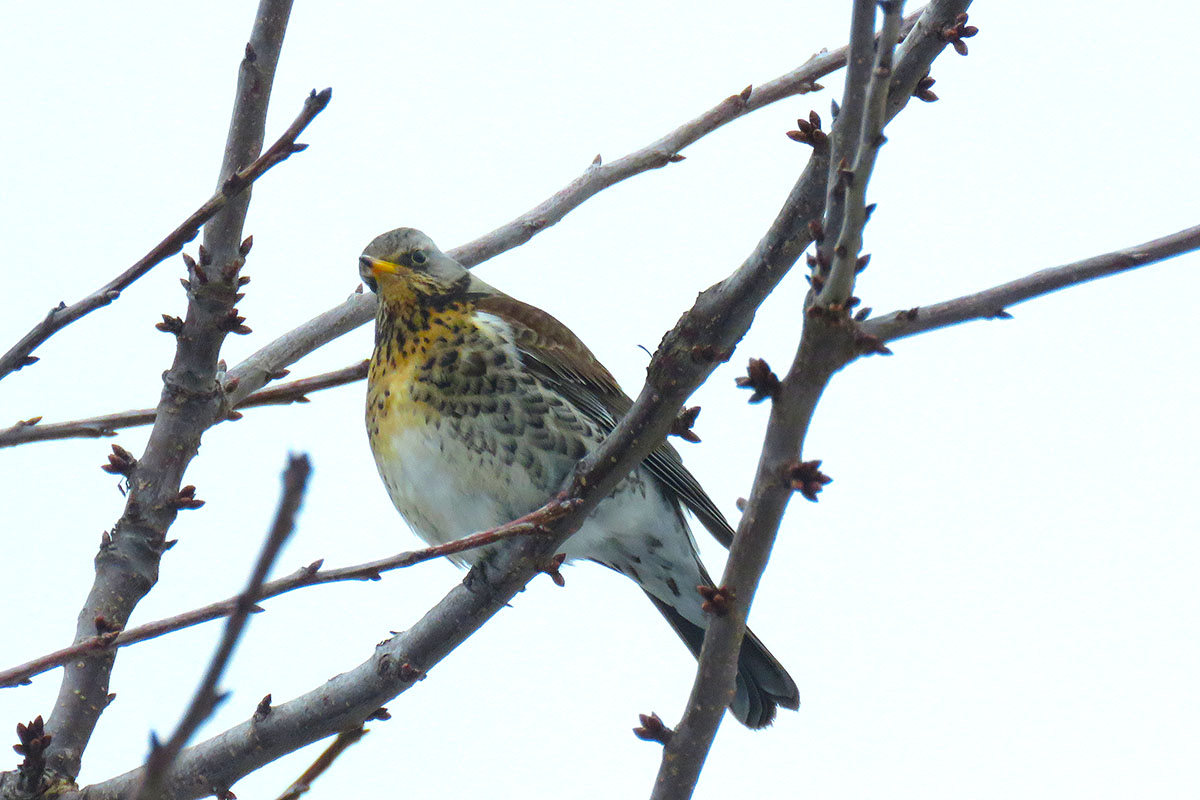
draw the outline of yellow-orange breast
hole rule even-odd
[[[421,538],[438,543],[501,524],[540,506],[556,489],[576,460],[600,434],[580,413],[525,368],[508,322],[465,304],[406,316],[382,317],[369,373],[366,418],[370,443],[379,470],[393,503]]]

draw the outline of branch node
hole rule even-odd
[[[175,336],[179,336],[183,331],[184,324],[182,319],[173,315],[162,314],[162,322],[156,324],[155,327],[158,331],[169,333]]]
[[[428,673],[420,669],[406,661],[400,663],[397,672],[398,677],[405,683],[413,683],[424,680]]]
[[[128,451],[119,445],[112,444],[112,453],[108,457],[108,463],[101,466],[102,470],[111,474],[120,475],[127,479],[131,477],[138,463],[136,458]]]
[[[808,231],[810,236],[813,241],[819,244],[824,240],[824,231],[821,222],[816,219],[812,219],[808,224]]]
[[[863,333],[859,330],[855,335],[854,340],[856,345],[864,355],[882,355],[889,356],[893,354],[880,337]],[[906,314],[910,312],[903,312]]]
[[[387,721],[393,718],[386,707],[381,706],[365,718],[363,722],[375,720],[380,721]]]
[[[794,141],[808,144],[815,149],[827,147],[828,138],[825,132],[821,130],[821,121],[819,115],[814,111],[810,111],[808,120],[798,118],[797,123],[798,131],[789,131],[786,135]]]
[[[942,41],[950,44],[959,55],[964,56],[968,55],[968,48],[963,39],[970,38],[976,35],[979,31],[978,27],[967,25],[968,14],[964,12],[956,16],[953,26],[944,29],[938,33],[938,38]]]
[[[786,468],[786,476],[794,491],[800,492],[803,497],[812,502],[818,502],[817,495],[821,492],[824,486],[832,482],[832,478],[820,471],[821,459],[802,462],[793,462]]]
[[[548,575],[556,586],[560,587],[565,587],[565,579],[562,575],[560,570],[565,560],[566,553],[557,553],[548,560],[545,565],[541,567],[540,571]]]
[[[221,330],[240,335],[250,334],[253,330],[244,324],[245,318],[240,316],[236,308],[231,308],[219,322],[218,326]]]
[[[718,587],[702,585],[697,585],[697,590],[704,600],[702,604],[702,610],[706,613],[716,616],[725,616],[731,609],[736,597],[736,593],[733,587],[725,585]]]
[[[27,725],[18,723],[16,727],[19,743],[13,746],[14,752],[25,757],[18,768],[20,788],[30,796],[40,795],[44,787],[46,766],[45,753],[53,737],[46,733],[42,716],[39,715]]]
[[[205,501],[195,498],[196,487],[192,485],[187,485],[182,487],[176,497],[170,501],[170,505],[176,509],[181,510],[188,510],[197,509],[205,505]]]
[[[697,443],[702,442],[700,438],[692,429],[701,409],[700,405],[683,409],[674,421],[668,435],[677,436],[691,443]]]
[[[913,96],[924,102],[934,102],[938,100],[938,95],[930,89],[937,82],[927,73],[919,81],[913,92]]]
[[[252,717],[252,722],[260,722],[268,717],[272,710],[272,694],[268,693],[260,700]]]
[[[732,355],[732,349],[728,348],[719,348],[713,345],[706,344],[692,346],[690,353],[693,360],[699,362],[714,362],[723,363],[729,360]]]
[[[735,381],[737,388],[752,389],[753,393],[748,402],[754,404],[762,401],[769,397],[773,398],[780,387],[781,383],[779,379],[764,360],[756,358],[751,358],[748,364],[746,376],[738,377]]]
[[[632,729],[635,736],[645,741],[653,741],[664,745],[668,743],[674,731],[665,725],[659,716],[655,712],[648,715],[639,714],[640,725]]]

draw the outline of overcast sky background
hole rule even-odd
[[[723,724],[696,797],[1193,797],[1200,778],[1200,637],[1196,299],[1200,294],[1200,258],[1191,255],[1011,308],[1013,321],[977,323],[896,343],[894,357],[863,359],[835,378],[817,413],[805,453],[835,478],[816,504],[792,503],[750,622],[799,683],[803,704],[761,733]],[[845,41],[850,3],[675,3],[644,0],[598,4],[296,3],[278,71],[267,136],[278,136],[311,88],[334,87],[333,102],[301,139],[312,145],[256,185],[246,232],[255,236],[243,311],[255,333],[226,341],[230,365],[354,291],[357,253],[378,232],[401,225],[420,227],[446,250],[510,220],[575,178],[598,152],[610,161],[657,138],[749,84],[760,84]],[[978,2],[968,59],[947,51],[933,66],[939,103],[914,103],[891,125],[868,198],[879,205],[865,237],[873,259],[856,293],[879,312],[947,299],[1044,268],[1142,242],[1199,223],[1194,4]],[[136,260],[206,198],[215,184],[240,59],[255,3],[4,3],[0,68],[7,77],[0,165],[0,349],[6,349],[59,300],[76,301]],[[377,794],[416,797],[640,797],[649,793],[661,749],[631,736],[639,711],[679,720],[695,663],[639,592],[621,576],[587,564],[567,571],[565,590],[542,578],[408,694],[312,790],[313,799]],[[651,350],[699,291],[735,269],[765,230],[810,152],[783,135],[814,107],[826,118],[841,81],[831,76],[824,91],[764,108],[686,149],[687,160],[609,189],[528,244],[480,267],[484,279],[564,320],[636,395]],[[317,559],[345,566],[410,548],[417,542],[391,507],[366,446],[361,384],[314,394],[310,405],[258,410],[209,432],[187,476],[207,506],[179,516],[158,586],[135,611],[134,625],[230,596],[241,587],[274,510],[286,452],[310,452],[316,469],[297,534],[279,562],[280,575]],[[69,643],[100,538],[124,507],[116,478],[100,471],[109,440],[31,444],[0,452],[5,512],[1,667]],[[224,684],[233,694],[200,738],[245,720],[268,691],[281,703],[368,659],[376,642],[412,623],[462,576],[440,561],[389,575],[381,582],[312,588],[273,600],[253,620]],[[175,343],[152,329],[162,313],[183,314],[182,262],[175,258],[37,351],[41,361],[0,384],[0,426],[39,414],[49,422],[154,405]],[[767,302],[748,338],[698,393],[700,445],[681,445],[686,461],[731,520],[750,485],[768,412],[732,384],[752,355],[784,370],[798,341],[804,282],[798,269]],[[151,730],[172,731],[221,631],[211,624],[120,652],[108,710],[86,755],[81,785],[139,765]],[[0,693],[3,731],[52,710],[58,671]],[[235,785],[241,800],[276,797],[317,754],[311,747]],[[292,368],[298,378],[367,357],[372,335],[363,327]],[[140,454],[148,428],[114,440]],[[709,565],[719,573],[722,549],[702,540]]]

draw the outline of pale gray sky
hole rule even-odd
[[[861,360],[835,379],[816,416],[807,449],[835,479],[817,504],[793,503],[750,621],[801,686],[802,707],[761,733],[724,723],[696,797],[937,798],[1192,796],[1200,779],[1199,513],[1195,509],[1199,259],[1192,255],[1012,308],[1014,321],[979,323],[896,343],[894,358]],[[576,177],[599,151],[609,161],[649,142],[748,84],[759,84],[846,40],[849,3],[671,3],[643,0],[600,4],[296,3],[276,82],[267,138],[290,122],[310,88],[334,87],[333,103],[301,139],[312,146],[257,184],[247,229],[255,238],[243,311],[255,333],[227,342],[230,364],[354,291],[357,253],[377,233],[403,224],[422,228],[446,250],[515,217]],[[873,260],[856,293],[879,312],[946,299],[1040,269],[1144,241],[1200,222],[1193,4],[977,3],[968,59],[947,52],[935,65],[937,104],[915,103],[892,124],[868,198],[880,205],[866,233]],[[255,3],[6,4],[0,51],[8,107],[0,127],[2,168],[0,347],[6,348],[59,300],[74,301],[128,266],[209,195],[215,183],[236,74]],[[619,575],[587,565],[568,570],[566,590],[542,578],[408,694],[312,790],[315,800],[374,792],[420,797],[636,797],[648,794],[661,751],[631,735],[639,711],[679,719],[695,663],[639,592]],[[529,244],[480,268],[486,280],[555,314],[582,336],[633,394],[652,348],[699,291],[734,269],[765,230],[809,152],[783,136],[812,107],[826,117],[841,81],[829,78],[826,91],[772,105],[688,148],[685,161],[609,189]],[[241,586],[273,511],[286,451],[309,451],[316,470],[298,533],[281,559],[280,574],[318,558],[345,566],[415,545],[379,482],[362,432],[362,384],[313,395],[311,405],[256,411],[210,432],[187,477],[208,505],[178,520],[159,585],[137,609],[134,625],[231,595]],[[117,479],[100,471],[109,441],[33,444],[0,452],[7,531],[0,580],[9,589],[0,666],[10,666],[69,641],[100,535],[121,513]],[[234,694],[201,734],[204,739],[246,718],[267,691],[282,702],[363,661],[389,630],[403,630],[462,576],[448,563],[430,563],[370,583],[310,589],[274,600],[254,619],[225,684]],[[174,343],[152,325],[185,309],[177,258],[37,351],[42,361],[0,384],[0,426],[38,414],[52,421],[154,404]],[[698,393],[700,445],[683,445],[684,458],[727,514],[748,490],[768,412],[732,386],[751,355],[784,369],[796,346],[804,283],[798,271],[769,299],[749,337]],[[112,686],[119,697],[100,721],[80,782],[104,779],[141,763],[150,731],[170,732],[210,656],[218,624],[121,651]],[[0,693],[0,720],[10,726],[51,711],[59,673]],[[242,800],[277,795],[313,758],[310,748],[234,786]],[[370,353],[365,327],[294,367],[296,377],[342,366]],[[115,439],[139,454],[145,429]],[[703,541],[710,566],[719,571],[721,548]]]

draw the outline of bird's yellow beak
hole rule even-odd
[[[400,271],[401,267],[397,264],[363,255],[359,260],[363,268],[376,278],[382,274],[396,274]]]

